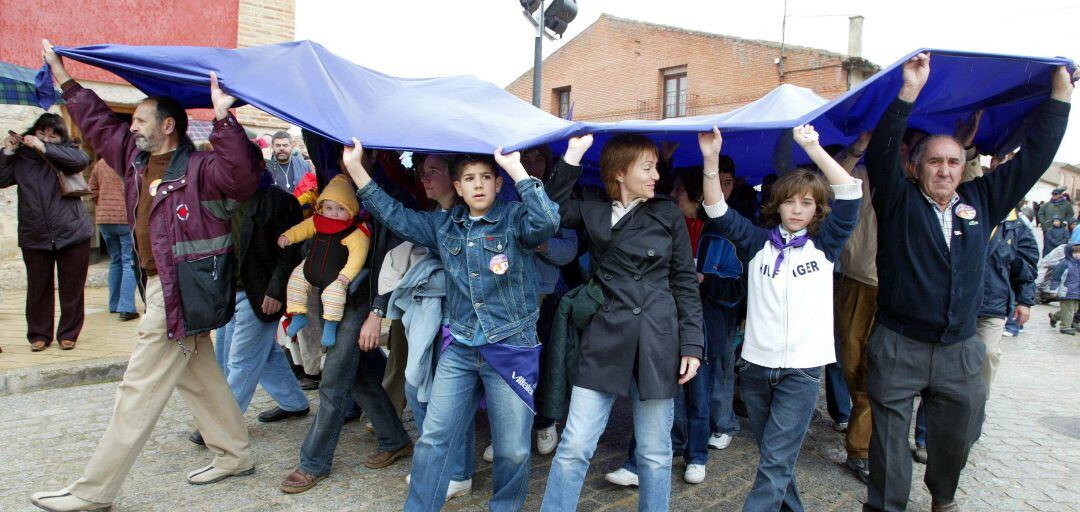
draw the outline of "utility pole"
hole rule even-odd
[[[542,41],[545,36],[553,40],[556,38],[548,33],[545,27],[560,38],[571,21],[576,17],[577,11],[576,0],[549,0],[546,6],[544,0],[519,0],[526,18],[537,27],[537,31],[535,40],[532,102],[537,108],[541,108]],[[535,18],[533,12],[537,13]]]
[[[538,10],[538,16],[536,25],[537,29],[535,40],[533,79],[532,103],[536,108],[541,108],[541,84],[542,62],[542,42],[544,34],[544,2],[540,0]]]
[[[780,51],[779,57],[777,61],[779,73],[779,78],[781,83],[783,82],[784,72],[784,56],[786,36],[786,21],[788,16],[787,13],[787,0],[784,0],[784,8],[782,22],[782,33]]]

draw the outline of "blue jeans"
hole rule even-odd
[[[562,438],[552,462],[541,510],[551,512],[576,511],[583,482],[598,441],[606,426],[616,395],[573,386],[567,421]],[[637,462],[640,485],[639,511],[667,511],[670,499],[672,453],[670,432],[673,423],[674,399],[639,400],[636,382],[631,388],[630,399],[633,409],[634,434],[637,441],[635,456]]]
[[[831,419],[836,423],[845,423],[849,420],[852,404],[844,376],[843,368],[840,362],[839,354],[840,350],[840,336],[834,336],[834,340],[837,359],[836,363],[829,364],[825,368],[825,376],[827,409]]]
[[[523,507],[528,492],[530,467],[531,431],[534,414],[495,370],[490,366],[477,349],[454,342],[442,354],[438,363],[423,424],[423,432],[415,447],[408,498],[404,507],[406,511],[439,511],[443,506],[456,461],[451,461],[453,448],[464,443],[482,394],[486,396],[494,456],[492,479],[493,492],[489,505],[491,511],[516,511]]]
[[[360,350],[357,342],[363,324],[368,315],[368,308],[347,305],[337,330],[336,343],[327,349],[319,389],[319,408],[301,448],[299,469],[311,475],[321,476],[329,473],[346,414],[355,402],[367,413],[375,428],[379,451],[396,451],[411,442],[392,403],[381,385],[386,365],[386,357],[380,348],[365,352]],[[308,310],[311,318],[322,318],[321,291],[313,287],[308,298]],[[307,327],[317,340],[321,337],[321,322],[313,322]]]
[[[215,350],[216,359],[224,374],[241,411],[245,413],[259,384],[285,411],[298,411],[309,407],[309,403],[275,338],[277,322],[263,322],[255,314],[244,291],[237,291],[234,316],[227,324],[216,331]]]
[[[710,428],[712,433],[725,433],[735,435],[740,429],[739,423],[733,409],[733,404],[735,385],[735,335],[734,328],[735,322],[729,317],[735,315],[734,310],[703,301],[703,306],[706,311],[705,320],[707,333],[723,333],[722,338],[709,336],[708,345],[711,384],[709,414]],[[713,323],[720,323],[714,330]]]
[[[109,312],[135,313],[135,293],[137,285],[132,262],[132,238],[130,225],[125,224],[100,224],[99,229],[110,255],[110,263],[108,276],[109,296]]]
[[[679,393],[674,400],[674,419],[671,431],[671,438],[673,453],[681,453],[685,464],[706,465],[708,460],[708,442],[710,437],[709,410],[709,388],[712,382],[710,378],[711,364],[700,365],[696,376],[690,381],[682,386]],[[627,459],[622,467],[636,474],[638,473],[636,457],[636,437],[632,435],[628,447]]]
[[[925,411],[924,403],[921,399],[916,414],[916,423],[914,436],[915,442],[917,448],[924,448],[927,446],[926,441],[927,421]]]
[[[747,362],[741,373],[741,395],[747,409],[749,423],[759,449],[760,456],[754,484],[744,504],[743,512],[769,511],[774,512],[778,510],[800,512],[804,510],[796,485],[795,465],[810,423],[821,381],[822,368],[767,368]]]
[[[476,471],[476,451],[475,428],[475,417],[470,422],[464,441],[455,449],[454,462],[450,478],[454,481],[463,481],[471,479]],[[409,406],[412,411],[419,436],[423,437],[423,426],[427,411],[427,403],[419,401],[417,397],[417,388],[406,382],[404,386],[405,396]]]

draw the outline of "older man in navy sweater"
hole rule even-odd
[[[925,482],[933,498],[933,511],[959,511],[954,498],[959,476],[982,425],[986,394],[982,371],[985,347],[976,334],[976,322],[982,291],[987,247],[993,227],[1000,223],[1051,163],[1066,129],[1074,78],[1063,67],[1053,73],[1051,97],[1041,105],[1018,155],[993,173],[961,184],[965,155],[963,146],[949,135],[931,135],[911,150],[908,162],[901,162],[900,149],[909,114],[930,73],[930,55],[919,54],[903,65],[903,83],[898,96],[879,121],[865,155],[878,223],[878,255],[879,283],[877,325],[868,346],[868,388],[874,428],[870,448],[870,478],[866,511],[905,511],[910,493],[911,463],[908,439],[914,395],[922,394],[927,413],[928,461]],[[918,178],[915,184],[904,179],[904,165]]]

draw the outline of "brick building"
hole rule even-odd
[[[294,37],[295,0],[226,0],[215,2],[196,0],[70,0],[53,8],[22,9],[17,16],[0,17],[0,31],[4,36],[4,44],[0,46],[0,60],[35,69],[41,66],[41,38],[47,38],[56,45],[73,46],[104,43],[142,45],[181,45],[232,48],[292,41]],[[118,113],[131,113],[145,95],[112,73],[69,60],[65,62],[73,77],[96,92]],[[12,272],[22,273],[16,238],[16,189],[0,189],[0,286],[24,284],[20,277],[13,279]],[[21,131],[30,125],[42,112],[38,107],[0,105],[0,128]],[[237,108],[237,117],[246,127],[259,134],[287,128],[288,124],[250,106]],[[194,125],[213,119],[211,110],[193,110],[188,113]],[[62,106],[52,110],[67,117],[73,134],[78,134]]]
[[[630,119],[658,119],[725,112],[755,100],[784,83],[806,87],[827,98],[836,97],[880,69],[860,57],[862,16],[852,17],[848,56],[823,50],[741,38],[631,20],[603,14],[597,21],[543,61],[541,92],[542,109],[564,118],[572,103],[574,120],[607,121]],[[526,101],[532,101],[532,73],[531,68],[505,89]]]

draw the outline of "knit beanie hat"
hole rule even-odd
[[[323,200],[332,200],[340,205],[353,216],[355,217],[359,210],[359,204],[357,199],[355,190],[350,180],[344,174],[340,174],[331,179],[320,195],[316,203],[316,210],[321,212]]]

